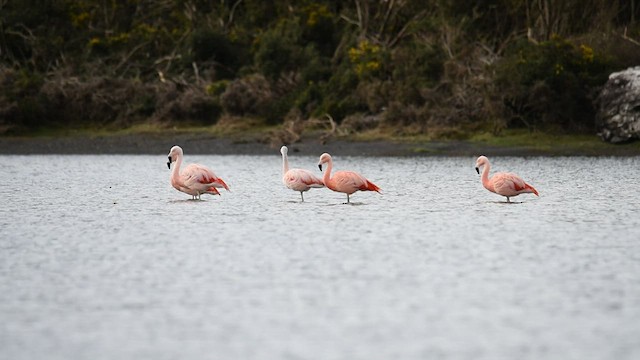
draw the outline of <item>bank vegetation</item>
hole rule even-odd
[[[467,137],[472,133],[482,132],[499,135],[507,129],[565,133],[594,133],[594,99],[611,72],[640,64],[640,3],[636,0],[337,0],[304,0],[0,0],[0,134],[30,133],[39,129],[76,128],[122,129],[143,124],[164,127],[216,126],[221,127],[270,126],[276,142],[296,142],[307,128],[323,128],[329,136],[371,132],[399,136],[423,136],[434,139]]]

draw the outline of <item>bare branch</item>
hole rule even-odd
[[[225,24],[225,29],[229,29],[228,28],[233,22],[235,11],[237,7],[242,1],[243,0],[237,0],[232,7],[230,11],[229,17],[228,18],[226,26]]]
[[[347,22],[353,25],[355,25],[359,26],[359,23],[356,21],[347,17],[346,15],[342,14],[341,13],[340,18],[341,18]]]
[[[118,72],[122,66],[126,64],[133,55],[139,50],[149,44],[149,42],[143,42],[135,47],[127,54],[126,54],[114,69],[113,72],[114,74],[118,73]]]
[[[624,32],[622,36],[622,38],[636,45],[640,46],[640,42],[632,38],[628,37],[627,32],[627,27],[625,27]]]
[[[398,42],[400,40],[405,36],[405,33],[412,24],[416,21],[422,17],[427,12],[423,10],[418,13],[414,16],[408,21],[405,24],[402,28],[396,35],[389,43],[388,46],[390,47],[394,47]]]
[[[383,20],[379,29],[378,34],[378,38],[383,33],[390,16],[395,4],[395,0],[391,0],[389,3],[388,7]]]
[[[192,66],[194,70],[195,80],[198,85],[200,82],[199,70],[196,62],[194,60],[192,63]]]

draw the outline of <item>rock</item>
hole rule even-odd
[[[603,140],[612,143],[622,143],[640,139],[640,65],[620,72],[612,73],[609,77],[609,79],[600,93],[596,101],[597,108],[596,123],[598,134]]]

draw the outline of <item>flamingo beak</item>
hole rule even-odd
[[[476,167],[475,170],[476,170],[478,174],[480,174],[479,167]]]
[[[171,156],[168,156],[168,160],[169,160],[167,163],[168,168],[171,169],[170,166],[170,165],[172,161],[172,160]]]
[[[322,164],[318,164],[318,166],[320,170],[321,172],[322,170]]]

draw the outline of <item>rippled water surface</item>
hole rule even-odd
[[[170,187],[165,154],[155,156],[0,156],[0,359],[412,359],[640,359],[640,158],[492,158],[494,169],[517,172],[538,189],[541,196],[521,195],[511,204],[483,189],[474,168],[475,158],[388,158],[334,157],[335,168],[357,170],[381,187],[384,194],[358,193],[344,206],[345,196],[326,189],[311,189],[300,204],[299,194],[282,187],[279,156],[186,156],[186,161],[207,164],[230,185],[232,191],[194,201]],[[292,166],[317,171],[317,158],[291,155]]]

